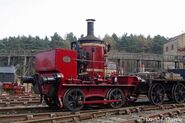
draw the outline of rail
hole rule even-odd
[[[112,117],[110,116],[127,115],[125,116],[136,113],[140,114],[149,111],[156,111],[161,113],[162,114],[170,112],[169,114],[173,111],[179,111],[179,113],[184,113],[185,107],[185,105],[183,104],[165,104],[163,105],[158,106],[154,105],[146,106],[147,105],[142,106],[126,107],[118,109],[108,109],[90,110],[86,110],[78,112],[51,112],[39,113],[19,114],[5,115],[1,115],[0,117],[0,121],[6,122],[29,123],[39,123],[44,122],[42,123],[49,122],[81,122],[85,120],[96,119],[101,117],[105,117],[107,116]],[[160,116],[159,113],[155,114],[154,115],[153,113],[146,116],[143,115],[143,117],[150,118],[155,117],[153,118]],[[131,121],[136,123],[137,122],[142,119],[130,119],[126,122],[130,121],[129,122]]]
[[[37,95],[30,96],[28,95],[21,95],[23,96],[19,95],[20,96],[16,95],[12,96],[13,95],[8,95],[6,96],[0,96],[0,108],[4,107],[15,106],[26,106],[33,105],[37,105],[41,104],[40,99],[41,98]]]

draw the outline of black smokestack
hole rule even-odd
[[[94,23],[95,19],[89,19],[85,20],[87,21],[87,36],[94,36]]]
[[[80,39],[79,38],[79,42],[80,44],[85,43],[102,43],[103,41],[98,38],[94,36],[94,23],[95,19],[86,19],[87,23],[87,36],[83,37]]]

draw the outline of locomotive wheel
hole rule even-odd
[[[78,111],[82,109],[84,105],[81,103],[83,102],[85,98],[84,99],[84,94],[82,90],[78,89],[71,89],[69,90],[68,90],[64,96],[63,101],[65,108],[66,108],[71,111]]]
[[[159,105],[163,103],[165,94],[165,90],[163,86],[162,85],[158,83],[154,83],[154,85],[153,83],[149,90],[148,95],[148,97],[151,102],[152,103],[156,105]]]
[[[47,105],[51,107],[58,107],[58,100],[56,98],[52,98],[45,96],[44,95],[44,99]]]
[[[111,102],[110,105],[112,108],[118,108],[122,107],[125,103],[126,102],[125,97],[122,90],[120,89],[113,89],[109,91],[108,96],[108,100],[122,100],[118,102]]]
[[[177,103],[181,103],[185,102],[185,87],[182,83],[178,83],[176,84],[175,84],[172,91],[172,95],[175,102],[176,101]]]

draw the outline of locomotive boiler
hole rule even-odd
[[[117,108],[121,107],[130,101],[132,101],[137,97],[136,93],[136,89],[139,83],[138,77],[132,76],[119,76],[115,74],[106,77],[105,72],[107,64],[107,54],[110,50],[110,46],[98,38],[94,36],[94,19],[87,19],[87,36],[82,38],[75,42],[71,42],[71,49],[65,49],[57,48],[52,50],[41,52],[36,54],[35,59],[35,68],[36,74],[31,77],[23,77],[23,83],[32,83],[35,92],[41,94],[41,100],[45,100],[46,104],[52,107],[63,107],[71,111],[77,111],[82,109],[84,105],[94,105],[96,104],[109,105],[113,108]]]

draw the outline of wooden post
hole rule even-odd
[[[8,66],[10,66],[11,60],[11,56],[8,56]]]
[[[121,60],[119,59],[117,59],[118,71],[118,75],[122,74],[121,73]]]
[[[175,62],[175,69],[178,69],[179,67],[179,62]]]
[[[157,61],[157,65],[158,69],[162,69],[161,68],[162,64],[161,66],[161,61]]]
[[[24,57],[23,70],[23,77],[25,75],[26,71],[27,60],[27,56],[24,56]]]

